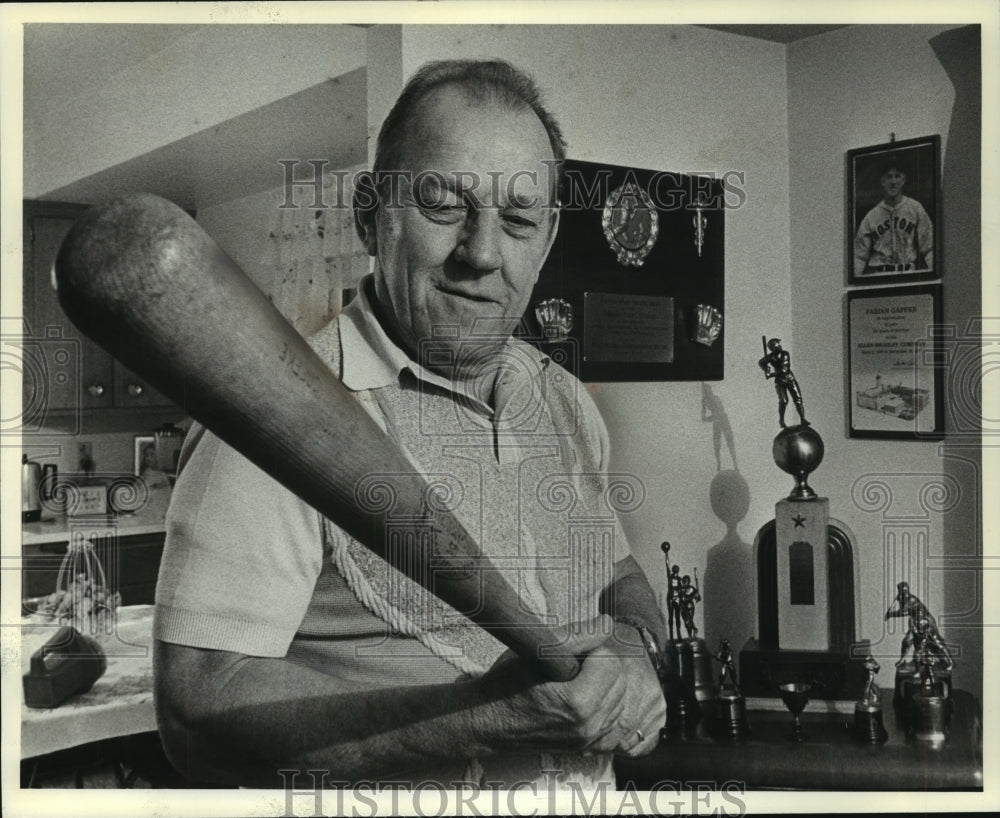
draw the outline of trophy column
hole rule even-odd
[[[825,497],[807,501],[780,500],[775,506],[775,524],[777,575],[779,579],[777,590],[777,605],[779,644],[785,649],[808,650],[829,650],[828,595],[829,570],[827,545],[829,513],[829,501]]]

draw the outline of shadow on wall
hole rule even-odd
[[[738,526],[750,509],[750,493],[748,484],[739,471],[732,429],[725,408],[708,383],[702,383],[702,421],[713,423],[712,438],[718,473],[710,485],[710,501],[713,512],[726,526],[726,536],[708,550],[704,583],[704,613],[705,639],[709,645],[717,645],[721,638],[727,638],[737,652],[754,632],[754,616],[755,608],[751,545],[740,538]],[[734,468],[722,470],[722,446],[724,442]]]
[[[948,351],[950,362],[945,419],[947,436],[941,450],[944,475],[960,487],[959,503],[944,515],[944,610],[938,621],[949,644],[961,647],[953,678],[955,686],[969,691],[981,699],[983,692],[983,547],[982,434],[998,434],[996,423],[984,426],[982,391],[984,350],[996,350],[982,320],[981,167],[982,97],[980,25],[951,29],[930,39],[929,43],[954,86],[955,96],[948,131],[948,144],[943,168],[942,195],[946,229],[953,239],[944,244],[943,270],[947,297],[944,301],[944,323],[954,334]]]

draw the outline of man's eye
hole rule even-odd
[[[421,206],[421,212],[428,218],[438,223],[450,224],[457,223],[465,218],[467,213],[467,207],[463,205],[445,204],[434,203],[426,207]]]
[[[502,215],[505,228],[509,232],[518,235],[525,235],[535,230],[538,226],[537,222],[523,216],[511,213],[506,213]]]

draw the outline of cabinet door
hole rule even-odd
[[[116,406],[124,408],[169,407],[173,406],[172,402],[160,392],[152,387],[148,382],[136,375],[119,362],[115,360],[114,367],[114,384],[115,394],[114,401]]]
[[[30,332],[24,343],[24,402],[26,423],[33,419],[43,420],[46,413],[108,407],[114,405],[112,357],[75,328],[60,307],[54,285],[53,264],[61,242],[84,206],[53,205],[47,214],[43,204],[25,208],[25,250],[24,313]]]

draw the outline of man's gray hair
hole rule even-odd
[[[555,118],[543,105],[540,91],[532,78],[506,61],[498,60],[443,60],[426,63],[411,76],[383,123],[378,136],[373,170],[377,179],[380,171],[400,170],[400,149],[407,124],[427,95],[442,86],[455,85],[462,87],[476,102],[498,104],[513,110],[529,108],[537,115],[547,132],[556,164],[554,182],[558,183],[566,153],[566,143],[561,129]]]

